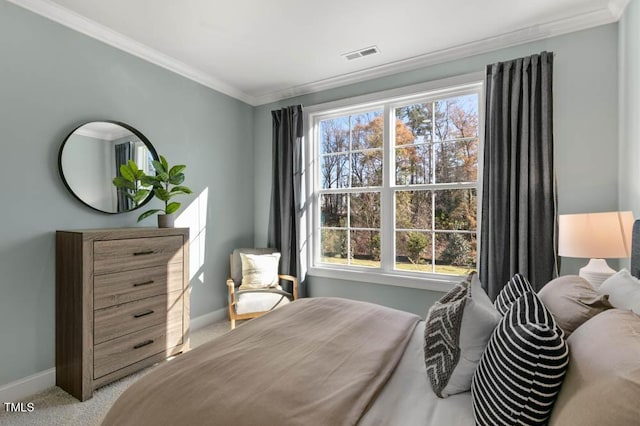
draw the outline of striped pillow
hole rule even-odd
[[[517,273],[507,282],[498,295],[494,303],[494,305],[499,312],[503,315],[505,315],[509,309],[511,305],[523,295],[528,292],[532,292],[535,293],[535,291],[527,279],[521,274]]]
[[[471,389],[476,425],[545,425],[548,419],[568,366],[568,347],[563,337],[562,331],[557,327],[553,318],[535,293],[528,292],[514,303],[496,328],[492,336],[473,376]]]

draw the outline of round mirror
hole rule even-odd
[[[158,160],[158,154],[145,136],[135,129],[123,123],[110,121],[97,121],[83,124],[70,133],[63,142],[59,152],[58,165],[61,177],[65,185],[73,195],[86,205],[96,210],[107,213],[118,213],[131,211],[145,204],[153,197],[152,193],[142,202],[136,206],[124,193],[118,191],[112,182],[113,178],[120,175],[120,166],[132,160],[147,174],[156,174],[151,161]]]

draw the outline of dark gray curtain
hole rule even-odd
[[[272,111],[273,158],[271,203],[268,236],[269,247],[277,248],[282,254],[280,267],[281,273],[293,275],[302,281],[302,277],[297,276],[300,271],[300,250],[299,243],[300,233],[302,150],[303,120],[302,105],[296,105]],[[305,296],[304,285],[299,285],[299,297]]]
[[[128,160],[132,158],[131,144],[128,142],[115,145],[115,156],[116,176],[121,176],[120,170],[120,166],[128,163]],[[117,191],[117,212],[124,212],[129,211],[132,207],[132,201],[125,195],[127,190],[123,188],[119,188]]]
[[[556,261],[557,235],[557,199],[554,169],[552,87],[553,53],[543,52],[529,57],[494,64],[487,66],[486,85],[486,112],[483,171],[479,274],[484,287],[493,301],[512,275],[519,272],[527,277],[536,290],[557,275]]]

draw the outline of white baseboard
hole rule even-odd
[[[56,372],[55,367],[20,379],[10,383],[0,386],[0,403],[5,402],[23,402],[25,398],[55,386]]]
[[[0,405],[4,402],[30,402],[24,399],[40,392],[55,386],[56,372],[55,368],[51,368],[0,386]],[[222,308],[204,315],[191,319],[190,323],[191,331],[199,329],[215,322],[222,321],[227,318],[227,308]]]
[[[221,321],[228,319],[228,308],[222,308],[211,312],[197,317],[190,320],[190,331],[194,331],[213,323]]]

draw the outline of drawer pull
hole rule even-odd
[[[155,252],[152,250],[145,250],[147,251],[134,252],[133,254],[134,256],[147,255],[152,254]]]
[[[138,318],[146,316],[154,313],[154,311],[153,310],[149,310],[141,313],[135,314],[134,313],[134,318]]]
[[[135,283],[134,282],[133,287],[145,286],[146,285],[153,284],[154,282],[154,280],[150,280],[148,281],[137,283]]]
[[[147,346],[154,343],[154,340],[152,339],[145,341],[141,343],[137,344],[133,347],[133,349],[137,349],[141,348],[145,346]]]

